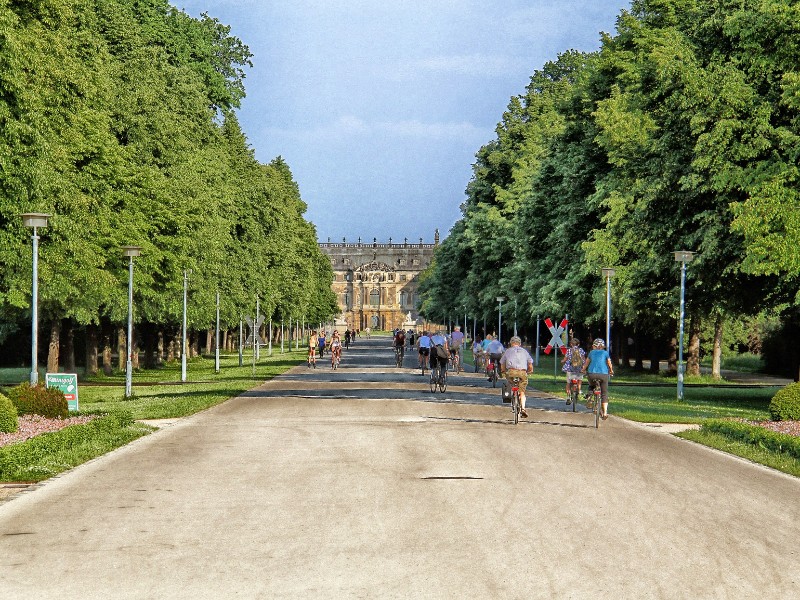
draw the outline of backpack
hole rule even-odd
[[[443,345],[439,344],[437,344],[435,348],[436,350],[437,357],[441,359],[447,359],[449,358],[448,354]]]
[[[581,356],[580,348],[576,346],[570,349],[570,365],[574,368],[581,368],[584,362]]]

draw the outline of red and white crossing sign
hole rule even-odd
[[[566,349],[562,337],[563,332],[566,330],[568,323],[568,319],[564,318],[561,322],[559,326],[555,326],[549,318],[547,318],[543,321],[551,333],[552,337],[549,343],[544,349],[545,354],[549,354],[554,348],[559,348],[562,354],[566,354]]]

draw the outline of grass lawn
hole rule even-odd
[[[800,460],[782,453],[756,445],[733,439],[720,433],[701,430],[693,430],[674,434],[679,437],[699,443],[732,454],[795,476],[800,478]]]

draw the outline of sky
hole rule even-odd
[[[437,228],[443,240],[459,217],[477,151],[496,137],[495,129],[512,97],[523,94],[532,74],[566,50],[594,51],[599,47],[600,32],[613,33],[617,16],[630,5],[630,0],[227,0],[172,0],[173,5],[198,18],[203,11],[231,28],[231,34],[250,47],[254,67],[246,69],[246,93],[238,117],[258,161],[267,163],[279,155],[287,162],[308,208],[305,217],[316,226],[319,241],[395,241],[432,242]]]

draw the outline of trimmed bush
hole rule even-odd
[[[711,419],[703,422],[702,430],[719,433],[733,440],[757,446],[779,453],[783,453],[800,460],[800,437],[772,431],[759,426],[751,425],[739,421]]]
[[[779,390],[772,399],[769,406],[769,411],[773,421],[777,421],[800,420],[800,383],[792,383]]]
[[[16,432],[18,428],[17,410],[11,400],[2,394],[0,394],[0,433],[9,433]]]
[[[8,395],[20,415],[29,414],[35,414],[50,418],[65,418],[69,415],[68,405],[65,395],[58,389],[41,386],[32,386],[28,383],[23,383],[9,390]]]

